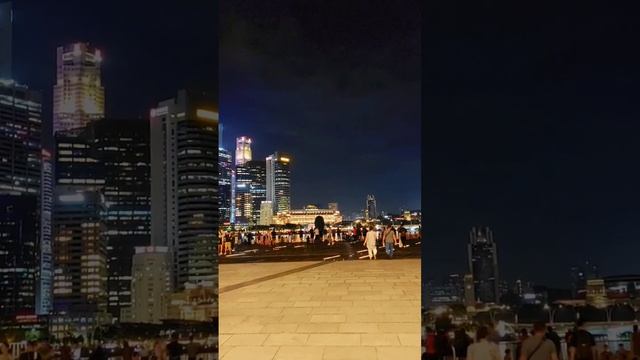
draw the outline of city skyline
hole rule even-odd
[[[424,117],[437,120],[425,122],[423,142],[424,200],[423,211],[428,241],[424,242],[423,274],[434,276],[457,272],[466,268],[465,246],[468,229],[479,224],[491,227],[499,250],[500,272],[509,279],[524,278],[537,283],[560,287],[568,284],[570,267],[588,259],[600,265],[605,275],[638,273],[636,255],[640,250],[640,229],[637,225],[640,173],[634,164],[640,149],[635,135],[639,131],[635,84],[640,80],[635,64],[640,57],[640,52],[627,46],[637,35],[630,13],[619,9],[600,10],[589,6],[578,16],[566,5],[542,6],[525,14],[515,3],[504,7],[473,4],[465,12],[454,10],[428,24],[426,29],[438,35],[425,39],[424,53],[440,55],[425,58],[425,75],[429,80],[424,87]]]
[[[344,213],[360,212],[366,207],[365,198],[368,193],[375,194],[379,208],[391,211],[420,208],[420,43],[420,26],[419,1],[407,1],[400,4],[383,2],[355,1],[337,4],[313,1],[302,6],[294,1],[280,1],[277,7],[258,1],[242,1],[220,3],[221,32],[220,85],[225,89],[220,98],[224,136],[221,145],[231,151],[236,137],[247,136],[253,138],[252,149],[254,158],[262,158],[277,150],[289,152],[295,160],[292,166],[292,207],[300,208],[309,203],[324,203],[338,201]]]

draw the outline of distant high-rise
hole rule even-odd
[[[14,317],[18,315],[33,315],[36,311],[36,295],[37,285],[36,278],[38,253],[37,248],[39,231],[36,222],[38,211],[38,198],[35,194],[12,195],[0,195],[0,317]]]
[[[216,287],[217,271],[216,251],[219,222],[218,211],[219,204],[218,193],[219,189],[218,176],[218,116],[216,99],[207,93],[189,92],[181,90],[175,98],[160,102],[156,108],[151,110],[151,171],[152,193],[151,201],[152,217],[152,226],[151,231],[152,245],[169,247],[173,260],[173,271],[174,285],[181,290],[188,283],[212,287]]]
[[[93,122],[88,128],[91,133],[92,150],[98,162],[95,166],[100,169],[104,180],[103,193],[107,206],[103,215],[106,229],[105,239],[108,253],[108,310],[114,318],[120,318],[122,312],[131,306],[132,259],[135,247],[150,245],[150,228],[151,224],[150,201],[150,173],[149,122],[143,119],[106,119]]]
[[[53,222],[54,226],[53,236],[54,240],[54,311],[59,314],[74,315],[78,318],[85,317],[95,318],[99,313],[106,314],[107,306],[107,252],[106,241],[104,236],[105,228],[101,215],[105,209],[105,203],[104,198],[99,191],[90,190],[84,191],[64,186],[56,186]]]
[[[332,202],[328,203],[328,209],[335,211],[337,211],[339,210],[338,203],[336,202]]]
[[[252,156],[251,145],[252,141],[250,137],[242,136],[236,139],[236,148],[235,155],[236,153],[235,165],[238,166],[244,165],[247,162],[252,160]]]
[[[266,162],[263,160],[253,160],[248,162],[243,165],[247,168],[249,175],[249,190],[251,197],[251,205],[250,224],[258,224],[261,212],[261,203],[266,200]]]
[[[260,207],[260,212],[259,225],[270,225],[274,223],[273,218],[273,205],[271,201],[262,201]]]
[[[291,158],[288,154],[276,152],[266,158],[266,201],[271,201],[273,204],[273,209],[274,213],[287,211],[291,209],[291,173],[290,166]]]
[[[251,222],[253,205],[251,195],[251,177],[250,170],[246,162],[245,164],[236,166],[235,179],[235,223],[240,224],[248,224]]]
[[[474,307],[476,302],[475,293],[475,288],[473,276],[470,274],[466,274],[463,281],[464,285],[464,292],[465,306],[468,307]]]
[[[40,228],[38,288],[36,302],[37,314],[49,314],[53,309],[53,255],[52,232],[52,216],[54,197],[54,176],[51,152],[43,149],[42,154],[41,187],[40,202]]]
[[[149,246],[147,247],[136,247],[132,263],[132,284],[131,288],[132,304],[128,321],[136,323],[159,323],[166,318],[167,305],[168,297],[172,289],[171,269],[172,265],[168,247],[157,247]]]
[[[574,298],[578,297],[580,293],[585,293],[587,281],[597,279],[600,277],[599,269],[597,265],[587,260],[582,265],[572,266],[570,270],[571,286],[571,291]]]
[[[366,214],[365,218],[368,219],[373,219],[377,218],[377,207],[376,200],[374,195],[367,195],[366,206]]]
[[[499,299],[499,282],[498,273],[497,250],[496,244],[493,239],[493,232],[487,227],[474,227],[470,232],[470,238],[468,246],[468,255],[469,267],[474,283],[474,292],[477,300],[483,303],[497,303]]]
[[[220,200],[220,218],[223,223],[227,223],[231,221],[232,201],[232,175],[233,169],[232,165],[233,163],[231,154],[225,148],[219,148],[218,155],[219,177],[219,186],[220,190],[219,194]]]
[[[25,86],[17,84],[10,80],[0,80],[0,194],[38,194],[40,190],[41,166],[41,147],[42,131],[41,106],[39,94],[30,90]]]
[[[0,79],[12,79],[12,25],[13,19],[12,6],[12,2],[4,2],[0,4]]]
[[[53,90],[53,128],[54,132],[84,127],[90,122],[104,117],[104,89],[101,83],[101,68],[102,56],[100,50],[96,49],[85,43],[75,43],[57,48],[57,80]]]

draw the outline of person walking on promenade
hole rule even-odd
[[[476,342],[472,344],[468,347],[467,354],[467,360],[500,360],[499,349],[495,343],[489,342],[487,338],[489,334],[489,329],[485,326],[481,326],[476,333]]]
[[[577,324],[577,328],[573,334],[569,346],[569,360],[595,360],[597,356],[595,345],[595,341],[593,335],[584,328],[585,324],[583,320],[578,320]]]
[[[640,356],[640,331],[638,331],[638,325],[633,324],[633,330],[632,334],[631,339],[632,348],[631,349],[634,357],[636,357]]]
[[[63,343],[59,350],[60,354],[60,360],[72,360],[72,350],[68,343],[68,339],[63,339]]]
[[[133,348],[129,345],[128,341],[124,340],[123,342],[122,351],[122,360],[132,360],[133,358]]]
[[[383,230],[382,238],[385,248],[385,250],[389,258],[393,258],[394,247],[396,242],[397,242],[397,237],[394,229],[392,225],[388,224],[384,231]]]
[[[561,340],[559,335],[554,331],[553,327],[549,326],[548,326],[546,335],[548,339],[552,341],[556,347],[556,351],[559,358],[560,358],[561,348]]]
[[[152,359],[155,360],[167,360],[166,353],[166,346],[164,342],[161,338],[158,338],[154,344],[153,351]]]
[[[532,336],[528,337],[522,344],[521,353],[518,360],[558,360],[556,346],[553,341],[546,337],[546,328],[544,322],[535,322]]]
[[[364,241],[363,245],[367,247],[368,253],[369,260],[374,259],[374,261],[377,257],[376,237],[376,233],[377,232],[373,231],[373,226],[370,226]]]
[[[459,328],[455,330],[454,335],[453,345],[455,350],[456,358],[459,359],[466,359],[467,355],[467,350],[469,346],[473,341],[463,328]]]
[[[518,342],[516,348],[516,359],[519,360],[521,355],[522,345],[526,340],[528,337],[528,332],[525,328],[521,329],[520,328],[520,332]]]

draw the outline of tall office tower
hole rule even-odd
[[[236,148],[235,155],[236,153],[235,165],[238,166],[244,165],[247,162],[252,160],[252,156],[251,145],[252,141],[250,137],[242,136],[236,139]]]
[[[12,7],[12,2],[4,2],[0,4],[0,79],[12,79],[12,24],[13,20]]]
[[[276,152],[266,158],[266,201],[272,201],[274,214],[275,213],[291,210],[291,200],[290,196],[291,178],[290,163],[291,159],[289,155],[284,153]]]
[[[497,303],[499,299],[499,282],[498,273],[497,250],[496,244],[493,239],[493,232],[487,227],[474,227],[470,232],[470,240],[468,244],[468,257],[469,267],[474,283],[474,292],[477,300],[483,303]]]
[[[80,192],[89,190],[94,191],[100,191],[103,189],[105,182],[104,168],[97,157],[94,145],[93,128],[89,127],[65,131],[60,131],[55,134],[55,143],[56,148],[55,153],[55,187],[65,187],[66,191],[75,190]]]
[[[230,223],[235,225],[236,221],[236,210],[237,208],[235,196],[236,196],[236,173],[235,169],[231,169],[231,200],[230,219]]]
[[[109,296],[108,307],[109,311],[114,318],[121,318],[121,311],[126,311],[131,305],[132,260],[135,247],[150,245],[150,227],[151,223],[150,204],[150,171],[149,122],[143,119],[106,119],[93,122],[87,128],[97,163],[104,178],[104,185],[102,189],[107,206],[103,216],[106,229],[106,238],[108,254],[108,292]]]
[[[101,63],[102,59],[100,51],[85,43],[75,43],[57,48],[57,80],[53,90],[53,127],[54,133],[61,131],[84,127],[90,122],[104,117],[104,89],[101,84]]]
[[[26,86],[19,85],[10,80],[0,80],[0,194],[39,194],[40,190],[41,164],[41,137],[42,133],[41,106],[39,94],[29,90]]]
[[[104,238],[105,227],[101,215],[105,209],[103,196],[97,191],[88,190],[82,191],[71,187],[57,186],[55,195],[54,216],[54,291],[54,311],[58,314],[65,315],[65,322],[59,326],[77,324],[83,318],[99,318],[101,314],[106,314],[107,306],[107,259],[106,242]]]
[[[160,323],[162,319],[166,319],[166,314],[168,297],[172,289],[172,282],[171,273],[172,263],[168,247],[160,247],[149,246],[145,247],[136,247],[132,263],[132,271],[131,296],[132,304],[129,316],[128,321],[136,323]]]
[[[377,207],[376,200],[374,195],[367,195],[365,215],[366,220],[367,219],[373,219],[377,218],[378,214],[377,213]]]
[[[38,211],[38,199],[36,195],[13,195],[7,194],[0,197],[0,317],[14,317],[18,315],[33,315],[36,310],[36,273],[38,268],[37,261],[38,228],[35,223]]]
[[[233,169],[232,164],[233,164],[231,155],[227,150],[220,147],[218,153],[219,178],[220,200],[220,207],[219,207],[221,222],[226,223],[231,222],[232,198],[232,173]]]
[[[261,203],[266,200],[266,161],[262,160],[253,160],[248,162],[243,165],[247,168],[249,177],[249,190],[251,197],[251,212],[249,220],[250,224],[258,224],[261,212]]]
[[[251,177],[249,169],[246,164],[236,166],[235,183],[235,223],[246,225],[250,223],[253,211],[253,204],[251,196]]]
[[[151,171],[152,193],[151,201],[152,217],[152,226],[151,231],[152,245],[169,247],[173,257],[173,271],[174,285],[179,289],[183,289],[187,283],[213,287],[217,286],[217,266],[216,250],[219,222],[218,211],[218,112],[215,98],[208,94],[181,90],[176,98],[164,101],[151,111]]]
[[[466,274],[463,281],[464,283],[464,292],[465,306],[468,307],[475,307],[476,301],[475,292],[475,288],[473,276],[470,274]]]
[[[43,149],[42,154],[41,185],[40,202],[40,231],[39,254],[38,289],[36,295],[36,305],[38,314],[49,314],[53,309],[53,260],[52,231],[52,215],[54,196],[54,178],[52,158],[51,153]]]
[[[270,225],[274,223],[273,218],[273,205],[271,201],[262,201],[260,207],[260,212],[259,225]]]

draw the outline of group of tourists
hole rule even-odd
[[[125,360],[179,360],[183,358],[190,360],[202,360],[210,358],[206,355],[214,353],[218,350],[206,347],[190,337],[188,344],[181,344],[176,333],[168,341],[164,338],[160,337],[154,340],[144,341],[132,346],[128,341],[123,341],[115,347],[106,348],[105,343],[99,342],[91,346],[76,340],[65,340],[60,344],[53,345],[46,341],[28,341],[24,349],[18,352],[18,356],[14,359],[10,345],[6,342],[0,342],[0,360],[106,360],[110,359]]]
[[[564,339],[566,345],[567,353],[562,354],[562,340],[552,327],[540,322],[535,323],[530,333],[527,329],[521,329],[515,349],[515,355],[512,351],[512,347],[507,346],[502,355],[499,350],[500,336],[492,326],[481,326],[476,330],[475,341],[461,328],[455,330],[453,340],[443,329],[435,332],[431,329],[427,329],[426,344],[426,350],[423,354],[423,359],[434,360],[565,360],[638,360],[640,356],[640,333],[637,325],[633,325],[630,350],[626,349],[623,343],[618,344],[615,354],[606,343],[598,349],[594,336],[586,329],[584,321],[578,321],[575,327],[566,333]]]
[[[397,246],[403,247],[402,238],[402,232],[395,229],[390,223],[380,232],[380,237],[386,253],[389,259],[393,258],[394,251],[394,247]],[[368,249],[368,257],[371,261],[377,259],[377,243],[379,235],[374,226],[369,226],[369,228],[364,231],[363,244]]]

